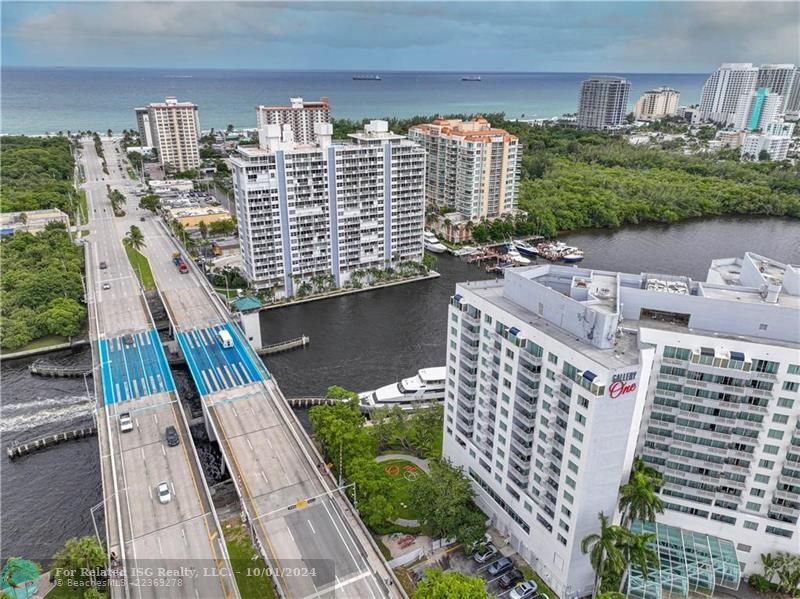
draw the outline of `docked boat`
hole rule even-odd
[[[510,249],[505,254],[507,260],[516,265],[525,266],[531,263],[530,259],[522,256],[512,245]]]
[[[568,247],[564,249],[561,255],[561,260],[566,263],[576,263],[581,261],[584,257],[583,251],[577,248],[573,247]]]
[[[410,410],[428,407],[445,399],[445,389],[446,367],[421,368],[416,375],[372,391],[359,394],[359,400],[362,411],[369,412],[379,408],[399,406],[402,410]]]
[[[354,80],[361,81],[380,81],[382,80],[380,75],[355,75],[351,78]]]
[[[469,246],[464,246],[464,247],[454,251],[453,253],[456,257],[460,257],[471,256],[475,254],[479,251],[478,248],[473,247]]]
[[[424,231],[424,245],[426,250],[435,253],[443,253],[448,249],[442,244],[441,244],[436,235],[428,231]]]
[[[529,258],[535,258],[539,255],[538,249],[534,246],[525,241],[521,240],[515,240],[513,244],[516,250],[523,256]]]

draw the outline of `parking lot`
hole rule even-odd
[[[108,405],[154,394],[173,391],[175,386],[157,331],[152,330],[98,340],[101,363],[104,401]]]
[[[199,392],[202,396],[229,388],[248,384],[261,379],[261,375],[233,327],[229,324],[197,329],[186,332],[178,332],[177,338]],[[218,334],[222,330],[228,330],[233,341],[233,347],[223,347]]]

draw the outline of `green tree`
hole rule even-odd
[[[761,161],[767,161],[771,160],[771,156],[769,152],[765,149],[763,149],[759,152],[758,156],[758,160]]]
[[[595,572],[595,579],[593,591],[594,597],[599,590],[605,575],[623,572],[625,563],[623,554],[617,545],[620,528],[611,524],[603,512],[600,512],[598,516],[600,523],[600,532],[592,533],[582,539],[581,544],[581,549],[584,554],[589,554],[591,565]]]
[[[50,334],[63,336],[68,338],[76,335],[81,331],[83,323],[86,317],[86,309],[74,299],[70,298],[59,297],[50,301],[46,309],[40,314],[39,318],[42,324]]]
[[[397,517],[397,507],[389,499],[388,480],[384,474],[381,465],[376,463],[371,455],[363,455],[350,460],[345,467],[345,471],[348,482],[355,483],[356,491],[354,495],[358,503],[358,511],[369,527],[378,527]]]
[[[482,527],[478,536],[474,537],[477,508],[474,503],[474,493],[471,483],[465,476],[462,469],[453,466],[445,460],[431,462],[431,476],[419,478],[410,493],[410,507],[418,514],[423,530],[434,538],[447,538],[456,537],[464,546],[469,546],[485,533],[485,526]],[[481,521],[485,523],[486,517],[481,515]]]
[[[358,400],[358,393],[337,385],[334,385],[327,388],[325,397],[331,399],[343,399]]]
[[[85,536],[78,538],[71,538],[67,540],[63,548],[53,556],[52,569],[55,573],[56,579],[61,582],[60,586],[67,586],[65,581],[70,580],[75,584],[75,588],[86,586],[87,582],[93,586],[97,583],[96,571],[104,567],[108,561],[105,551],[94,536]],[[84,577],[84,572],[89,574]]]
[[[160,199],[158,195],[151,193],[145,195],[140,199],[139,204],[139,208],[145,209],[155,214],[160,205]]]
[[[621,571],[610,572],[606,580],[613,584],[603,584],[601,590],[608,590],[608,588],[623,590],[625,581],[626,571],[629,565],[636,567],[640,572],[646,575],[649,569],[658,564],[658,555],[653,548],[656,538],[654,533],[637,534],[619,526],[616,530],[616,544],[622,555],[624,564]]]
[[[203,240],[207,240],[209,231],[209,227],[208,226],[205,222],[201,220],[198,225],[199,231]]]
[[[652,479],[643,471],[634,470],[631,474],[628,482],[621,486],[619,492],[619,506],[622,513],[622,526],[628,525],[635,520],[650,522],[655,521],[657,514],[663,513],[663,502],[657,493]]]
[[[483,579],[479,577],[472,577],[456,571],[450,572],[444,572],[438,569],[428,569],[419,583],[411,599],[488,599],[489,595]]]
[[[141,251],[146,246],[143,233],[139,227],[135,225],[131,225],[130,230],[128,231],[123,239],[123,244],[127,247],[137,251]]]
[[[769,582],[773,582],[774,577],[777,571],[778,566],[778,562],[775,557],[772,553],[760,554],[760,557],[764,576]]]

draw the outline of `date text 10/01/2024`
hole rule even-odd
[[[188,567],[173,568],[155,567],[133,567],[127,569],[127,578],[134,578],[148,577],[157,578],[188,578],[232,576],[233,572],[231,568],[204,567],[200,568]],[[294,567],[272,568],[268,566],[259,568],[247,567],[239,575],[258,577],[268,576],[297,577],[317,577],[316,568],[300,567]],[[111,570],[80,568],[80,577],[113,577],[123,575],[122,570]],[[61,569],[53,573],[58,577],[74,577],[78,572],[74,570]]]

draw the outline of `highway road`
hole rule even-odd
[[[91,233],[84,239],[87,259],[86,282],[93,350],[98,425],[109,552],[122,559],[125,575],[112,578],[114,596],[139,599],[154,597],[195,598],[239,597],[220,530],[168,366],[160,361],[164,353],[157,339],[140,287],[120,241],[135,217],[116,218],[112,215],[107,185],[118,189],[127,180],[111,161],[113,149],[104,147],[110,174],[105,174],[91,139],[84,142],[80,159],[84,173]],[[160,504],[156,489],[162,480],[168,483],[172,500]],[[165,428],[173,425],[179,435],[179,446],[166,445]],[[119,415],[129,413],[134,427],[128,432],[121,432]]]
[[[227,310],[210,288],[197,267],[191,263],[189,274],[179,274],[171,256],[178,248],[172,235],[157,216],[148,216],[137,223],[143,230],[146,246],[142,251],[148,258],[161,295],[177,333],[202,399],[204,413],[212,435],[217,438],[251,525],[271,565],[279,571],[278,582],[286,596],[296,598],[317,597],[327,599],[337,597],[373,599],[400,596],[395,586],[386,584],[390,571],[338,494],[332,491],[320,472],[308,439],[288,407],[279,387],[235,328],[236,347],[225,349],[219,346],[217,332],[228,320]],[[248,365],[259,370],[254,376]]]

